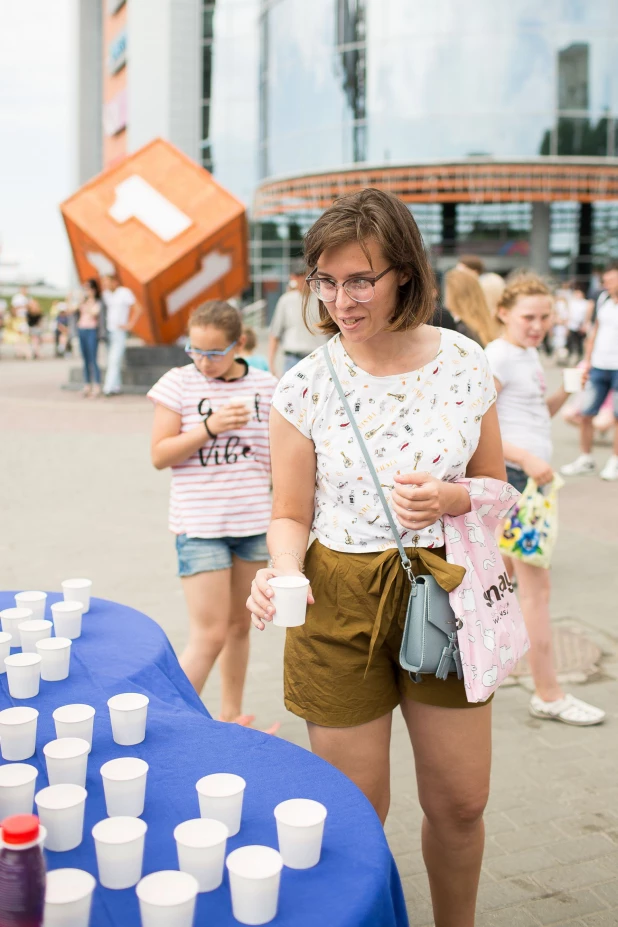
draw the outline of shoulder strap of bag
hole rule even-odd
[[[354,417],[331,359],[327,343],[322,349],[329,371],[360,447],[372,478],[398,548],[402,564],[411,583],[415,585],[416,581],[411,568],[411,562],[406,553],[400,538],[398,530],[382,489],[379,478],[372,462],[370,455]]]

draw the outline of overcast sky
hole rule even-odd
[[[48,281],[62,285],[68,282],[70,264],[69,249],[57,205],[70,193],[71,162],[70,139],[70,72],[71,60],[69,10],[71,0],[0,0],[0,248],[0,262],[15,259],[19,261],[21,272],[42,276]],[[6,267],[2,272],[2,278],[7,279]]]

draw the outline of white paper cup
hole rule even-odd
[[[42,748],[45,756],[49,785],[69,783],[85,787],[87,771],[88,755],[91,749],[88,741],[75,737],[64,737],[49,742]]]
[[[6,709],[0,712],[0,749],[3,759],[10,761],[19,761],[28,759],[35,754],[37,723],[39,712],[31,707],[21,706]]]
[[[39,640],[50,638],[52,627],[52,622],[45,619],[29,619],[19,624],[18,628],[21,645],[22,653],[37,653],[36,645]]]
[[[46,681],[60,681],[69,677],[71,649],[72,643],[70,639],[61,637],[51,637],[37,642],[36,651],[41,658],[41,680]]]
[[[19,763],[12,763],[0,767],[0,822],[7,817],[14,815],[31,814],[33,807],[35,787],[38,770],[29,764]]]
[[[319,802],[307,799],[291,799],[278,804],[274,810],[277,827],[279,849],[285,866],[295,869],[308,869],[318,864],[320,858],[325,819],[327,815],[327,809]]]
[[[47,828],[47,837],[45,843],[45,848],[50,851],[61,852],[73,849],[82,843],[85,803],[87,793],[85,789],[80,786],[72,784],[51,785],[35,794],[35,801],[40,822]]]
[[[0,611],[0,618],[2,631],[12,635],[11,648],[16,649],[20,647],[20,637],[18,628],[20,624],[33,618],[34,614],[32,608],[8,608]]]
[[[109,708],[113,739],[118,745],[129,746],[139,744],[145,739],[147,712],[149,701],[148,697],[139,693],[125,693],[111,697],[107,703]]]
[[[117,890],[125,889],[135,885],[141,880],[143,861],[145,836],[147,829],[146,823],[137,817],[125,816],[105,818],[93,827],[92,833],[95,844],[100,884],[105,888]]]
[[[47,596],[47,593],[40,591],[26,591],[15,594],[15,602],[17,608],[26,608],[32,610],[32,619],[44,619]]]
[[[276,611],[271,622],[275,625],[285,627],[295,627],[305,624],[307,604],[307,592],[310,581],[305,577],[289,575],[271,577],[268,582],[275,592],[270,602]]]
[[[563,371],[563,380],[564,388],[567,393],[575,393],[582,390],[583,371],[579,368],[565,368]]]
[[[196,898],[199,887],[196,879],[188,873],[171,870],[164,870],[147,875],[137,884],[136,891],[139,902],[142,927],[193,927]]]
[[[133,757],[125,757],[108,761],[101,768],[107,812],[109,817],[120,816],[139,817],[144,811],[146,783],[149,766],[144,760]]]
[[[240,829],[244,792],[246,785],[245,779],[237,775],[225,773],[215,773],[202,778],[195,784],[198,795],[201,817],[219,821],[226,825],[230,836],[236,835]]]
[[[52,870],[47,873],[44,915],[44,927],[88,927],[90,920],[90,915],[93,892],[97,882],[91,874],[82,870],[70,868]]]
[[[81,636],[83,607],[79,601],[61,601],[51,605],[51,609],[56,636],[67,638],[71,640],[77,639]]]
[[[52,715],[54,721],[57,738],[70,737],[76,737],[85,740],[92,748],[93,728],[95,710],[92,706],[81,704],[70,704],[57,708]]]
[[[186,821],[177,826],[174,831],[174,837],[176,841],[179,864],[179,869],[192,875],[197,879],[200,892],[210,892],[222,884],[228,829],[225,824],[213,819],[198,818]]]
[[[0,632],[0,674],[6,673],[6,668],[4,664],[4,659],[10,655],[11,646],[13,639],[13,635],[8,632]]]
[[[83,613],[85,614],[89,611],[92,586],[92,581],[84,578],[66,580],[61,583],[65,602],[80,602],[83,606]]]
[[[239,396],[235,396],[229,400],[229,405],[242,405],[247,411],[253,415],[255,414],[255,396],[251,395],[243,395]]]
[[[275,850],[269,847],[257,845],[251,845],[236,849],[227,856],[226,864],[229,872],[233,914],[236,920],[246,925],[260,925],[272,921],[277,913],[281,869],[283,865],[281,855]]]
[[[14,699],[28,699],[38,696],[40,684],[40,672],[41,658],[38,654],[28,653],[17,653],[6,657],[4,662],[7,673],[9,692]]]

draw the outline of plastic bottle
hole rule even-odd
[[[36,815],[16,815],[4,819],[2,823],[0,850],[0,927],[41,927],[43,921],[46,877],[44,860],[40,845],[39,821]]]

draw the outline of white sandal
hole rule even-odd
[[[534,717],[542,719],[556,720],[568,724],[578,726],[589,726],[598,724],[604,721],[606,717],[606,712],[568,694],[561,699],[550,702],[545,702],[536,695],[532,696],[529,706],[529,712]]]

